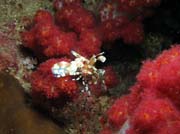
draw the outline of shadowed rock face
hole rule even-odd
[[[0,123],[0,134],[64,134],[60,128],[55,124],[51,121],[47,119],[26,105],[25,102],[24,97],[23,90],[17,81],[6,73],[0,73]]]

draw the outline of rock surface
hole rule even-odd
[[[18,81],[13,78],[6,73],[0,73],[0,107],[1,105],[0,112],[0,134],[62,134],[64,133],[61,128],[60,128],[50,120],[45,117],[32,109],[25,102],[23,90]]]

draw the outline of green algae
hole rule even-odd
[[[52,2],[51,2],[47,0],[1,0],[0,3],[1,14],[0,17],[0,24],[3,24],[11,21],[15,21],[19,22],[24,16],[29,17],[33,16],[34,13],[39,9],[43,8],[47,9],[52,10]]]

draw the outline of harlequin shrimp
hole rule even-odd
[[[70,76],[74,76],[77,77],[72,80],[82,80],[82,84],[86,87],[82,90],[82,92],[86,91],[90,94],[89,88],[89,84],[97,84],[97,83],[100,79],[105,86],[103,78],[105,71],[104,69],[98,69],[95,67],[95,63],[98,61],[102,62],[103,64],[106,60],[106,57],[102,55],[105,53],[103,52],[96,55],[94,55],[89,59],[86,58],[82,56],[76,52],[75,51],[71,51],[72,55],[76,58],[73,61],[69,62],[63,61],[56,63],[52,66],[51,70],[54,76],[54,77],[58,78],[63,77],[70,75]]]

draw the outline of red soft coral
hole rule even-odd
[[[109,123],[111,127],[115,128],[117,130],[120,128],[127,119],[129,115],[128,115],[129,99],[128,101],[129,97],[128,96],[124,96],[122,97],[114,102],[114,103],[109,109],[107,112],[108,123]]]
[[[160,92],[159,96],[165,96],[170,98],[175,104],[180,105],[179,100],[180,102],[180,85],[179,71],[178,71],[180,67],[180,46],[175,46],[169,50],[164,52],[154,60],[145,62],[140,72],[137,77],[137,78],[139,82],[142,86],[144,88],[151,88],[157,90],[157,92]]]
[[[180,45],[178,44],[174,44],[173,46],[175,47],[173,47],[169,50],[164,50],[162,54],[159,55],[156,59],[156,63],[159,68],[162,66],[166,65],[167,64],[168,64],[174,60],[178,57],[180,57]]]
[[[129,19],[128,18],[124,16],[119,16],[121,17],[118,17],[114,19],[107,20],[101,23],[101,26],[100,24],[99,28],[102,33],[103,41],[106,42],[111,42],[119,38],[120,38],[121,35],[120,34],[121,29],[129,23]]]
[[[104,78],[105,84],[107,88],[112,88],[116,86],[117,86],[117,85],[119,82],[119,80],[116,73],[113,69],[112,66],[107,66],[109,67],[103,68],[105,69],[105,73]]]
[[[33,20],[35,24],[36,23],[39,23],[44,22],[42,23],[47,22],[49,22],[47,23],[52,22],[53,22],[53,17],[49,11],[45,10],[38,10],[35,15]]]
[[[153,61],[150,61],[148,60],[144,62],[142,67],[138,75],[137,74],[137,79],[139,83],[140,83],[143,88],[154,88],[156,87],[159,73],[158,71],[159,71],[157,67],[158,66],[155,66]]]
[[[51,59],[41,64],[40,65],[36,71],[32,73],[31,83],[32,85],[32,94],[39,94],[39,93],[43,95],[47,98],[49,99],[53,98],[57,98],[61,96],[62,95],[66,95],[71,98],[75,97],[77,92],[78,92],[78,86],[76,81],[75,80],[74,82],[70,76],[58,78],[54,77],[51,71],[52,66],[56,63],[62,61],[70,61],[67,59]]]
[[[129,127],[126,132],[128,134],[166,134],[171,133],[178,134],[180,127],[179,128],[180,114],[179,110],[180,102],[180,80],[179,76],[180,60],[180,46],[176,44],[177,45],[168,50],[166,50],[154,60],[152,61],[149,60],[145,62],[140,72],[137,77],[137,82],[134,86],[130,88],[131,93],[117,100],[110,108],[107,113],[108,126],[120,129],[115,131],[121,131],[121,129],[125,129],[123,127],[123,122],[129,120]],[[122,113],[122,117],[121,114],[118,113]]]
[[[95,19],[91,12],[87,10],[80,5],[74,4],[73,4],[63,7],[63,9],[57,12],[56,13],[56,20],[60,26],[60,27],[65,25],[66,27],[67,25],[67,29],[72,29],[78,33],[79,33],[86,29],[93,28],[95,25]]]
[[[129,95],[128,94],[129,100],[128,98],[129,103],[128,101],[129,104],[128,109],[130,117],[132,114],[133,116],[134,111],[137,107],[141,101],[142,99],[142,94],[143,90],[141,86],[137,83],[134,83],[136,84],[131,87],[130,88],[129,90],[131,91]]]
[[[76,45],[77,39],[76,34],[74,33],[68,32],[70,33],[66,33],[59,29],[53,22],[48,22],[50,21],[44,22],[38,21],[30,31],[23,32],[22,35],[22,40],[25,46],[29,48],[30,48],[37,53],[41,53],[46,56],[49,57],[55,57],[59,56],[70,55],[70,52],[75,45]]]
[[[31,49],[35,48],[35,40],[36,42],[35,38],[34,33],[35,35],[35,30],[34,29],[30,29],[32,30],[22,32],[21,34],[21,38],[24,46]]]
[[[49,41],[48,45],[49,43],[48,48],[47,46],[44,50],[44,54],[49,57],[60,56],[66,55],[70,55],[70,53],[73,48],[74,47],[75,47],[77,39],[76,34],[72,33],[66,33],[62,32],[60,33],[55,35],[50,38],[49,37],[48,43]]]
[[[94,29],[87,29],[83,31],[83,33],[82,31],[80,35],[80,39],[78,43],[77,42],[77,46],[73,49],[78,52],[83,56],[90,58],[92,55],[96,55],[96,54],[100,53],[101,50],[100,50],[102,42],[101,40],[101,36],[99,32],[100,31],[98,31]]]
[[[97,82],[97,84],[90,84],[89,86],[90,90],[93,95],[97,96],[97,97],[102,95],[104,91],[107,91],[103,88],[105,87],[102,87],[103,83],[101,82]]]
[[[107,114],[107,118],[109,126],[110,126],[116,130],[121,128],[124,124],[129,118],[131,116],[135,113],[134,112],[141,101],[141,96],[142,88],[141,90],[140,85],[137,84],[130,88],[132,92],[128,95],[124,96],[116,100],[112,106],[108,109]]]
[[[176,46],[171,48],[170,50],[166,50],[161,54],[154,60],[153,61],[149,61],[149,60],[145,62],[144,63],[140,72],[137,76],[137,78],[139,82],[144,88],[148,88],[152,87],[156,88],[158,84],[158,80],[161,75],[160,74],[160,70],[164,68],[165,68],[171,64],[171,61],[174,65],[173,61],[177,59],[179,57],[180,53],[180,46],[176,45]],[[165,73],[168,74],[169,71]],[[170,77],[166,77],[167,79]],[[178,62],[177,60],[176,65]],[[162,73],[163,75],[163,72]]]
[[[35,36],[37,43],[37,45],[44,46],[48,46],[49,44],[49,39],[59,33],[59,29],[52,23],[45,22],[43,23],[37,23],[34,28],[35,30],[34,36]]]
[[[121,34],[120,32],[121,37],[126,44],[138,44],[142,43],[142,42],[144,38],[144,32],[143,27],[141,22],[137,21],[133,22],[130,23],[126,26],[121,29]]]
[[[174,61],[169,64],[168,64],[161,68],[161,70],[159,72],[159,76],[158,80],[157,89],[159,91],[164,95],[170,98],[176,105],[180,106],[180,77],[179,73],[180,74],[179,70],[180,66],[180,57],[179,57],[175,59],[174,60]]]
[[[180,119],[179,116],[180,115],[176,108],[175,108],[169,100],[163,99],[150,99],[146,100],[143,100],[140,104],[138,108],[136,110],[133,117],[132,122],[134,130],[140,134],[144,134],[146,132],[152,132],[157,131],[158,127],[163,124],[170,121],[175,121]]]
[[[179,134],[180,130],[180,121],[170,121],[169,123],[168,121],[168,126],[166,126],[166,125],[161,127],[157,133],[158,134]]]

